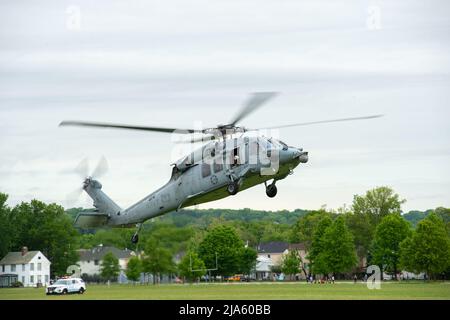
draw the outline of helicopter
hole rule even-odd
[[[102,191],[102,185],[95,177],[100,175],[104,170],[106,160],[103,158],[91,176],[84,175],[81,191],[85,191],[92,199],[95,209],[90,212],[80,212],[75,219],[75,226],[81,228],[118,227],[134,227],[138,228],[131,238],[133,244],[138,243],[140,230],[144,221],[187,207],[218,200],[230,196],[234,196],[242,191],[260,184],[264,184],[267,197],[274,198],[277,194],[276,182],[284,179],[290,175],[299,164],[308,162],[308,151],[292,146],[272,137],[252,136],[247,133],[256,132],[262,129],[251,129],[238,125],[239,122],[259,108],[278,93],[275,92],[257,92],[252,94],[243,106],[228,124],[206,129],[185,129],[80,121],[62,121],[59,126],[73,126],[136,130],[191,135],[191,139],[183,142],[197,143],[201,141],[202,145],[174,163],[170,180],[163,186],[128,208],[123,209]],[[315,124],[377,118],[383,115],[367,116],[291,124],[264,128],[266,130]],[[87,171],[84,164],[80,164],[82,171]],[[201,137],[194,137],[197,133]]]

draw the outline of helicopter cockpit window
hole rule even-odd
[[[206,163],[202,163],[202,177],[205,178],[211,175],[211,168],[210,164]]]
[[[283,142],[280,140],[277,141],[282,145],[282,149],[284,150],[288,150],[288,145]]]
[[[271,155],[273,146],[271,142],[268,139],[266,145],[267,157],[269,157],[270,159]]]
[[[172,170],[172,172],[171,179],[169,180],[174,180],[178,179],[179,175],[180,177],[180,172],[178,168],[175,165]]]
[[[288,150],[288,146],[283,142],[279,140],[274,139],[271,139],[267,141],[270,142],[274,148],[279,149]]]

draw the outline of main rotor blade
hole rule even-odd
[[[245,131],[255,131],[265,129],[274,129],[285,128],[289,127],[302,126],[318,124],[326,123],[339,122],[347,121],[360,120],[378,118],[384,116],[382,115],[370,115],[372,116],[355,117],[349,118],[345,118],[329,120],[306,122],[301,123],[284,125],[268,127],[256,129],[248,129]]]
[[[92,175],[93,178],[97,179],[101,177],[107,172],[109,168],[108,163],[105,157],[103,155],[93,172]]]
[[[177,141],[176,141],[173,143],[180,144],[187,143],[208,142],[214,140],[214,135],[203,135],[205,136],[194,138]]]
[[[91,122],[79,121],[62,121],[59,126],[78,126],[93,127],[106,128],[125,129],[136,130],[149,131],[169,133],[173,133],[175,131],[190,133],[200,132],[199,131],[188,129],[169,128],[161,127],[136,126],[132,125],[117,124],[107,123]]]
[[[258,93],[253,93],[241,109],[235,116],[230,123],[230,125],[234,126],[241,120],[257,109],[270,99],[278,94],[277,92],[256,92]]]

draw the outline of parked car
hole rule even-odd
[[[83,294],[86,290],[86,285],[82,279],[80,278],[63,278],[65,279],[60,279],[55,282],[51,285],[46,288],[46,293],[47,295],[56,294],[61,294],[76,293]]]
[[[241,281],[241,275],[236,275],[232,276],[224,277],[224,280],[227,281]]]
[[[240,281],[243,282],[257,281],[255,280],[257,279],[248,275],[244,275],[240,277]]]

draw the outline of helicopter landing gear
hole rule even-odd
[[[239,185],[237,181],[233,181],[229,183],[227,187],[227,192],[231,195],[236,195],[238,193],[239,189]]]
[[[266,190],[266,195],[271,198],[275,197],[277,194],[277,188],[275,184],[275,181],[274,181],[269,185],[268,186],[265,182]]]
[[[131,242],[134,244],[137,244],[139,240],[139,236],[138,234],[142,226],[142,223],[141,223],[137,224],[137,226],[138,228],[131,238]]]

